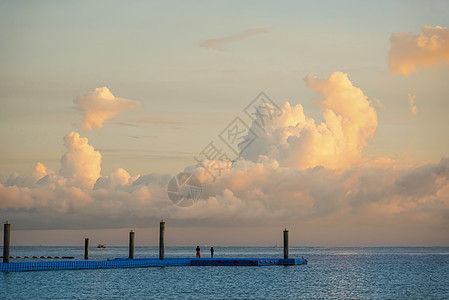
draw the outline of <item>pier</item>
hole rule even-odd
[[[112,260],[102,261],[70,261],[20,262],[0,263],[0,271],[5,272],[38,271],[63,270],[101,269],[128,268],[166,267],[185,266],[263,266],[286,265],[298,265],[307,264],[306,260],[301,258],[297,259],[255,258],[213,258],[215,259],[205,258],[196,259],[194,258],[166,258],[163,260],[156,258],[138,258],[134,259],[124,258],[117,258]]]
[[[289,258],[288,251],[288,230],[284,229],[284,258],[169,258],[165,257],[165,222],[161,220],[160,224],[159,247],[159,258],[134,258],[134,246],[135,232],[131,231],[129,237],[129,254],[128,258],[118,258],[99,261],[93,261],[88,259],[88,243],[89,239],[85,237],[84,260],[77,260],[39,261],[9,262],[10,246],[10,225],[7,221],[5,224],[3,254],[4,254],[3,261],[0,265],[0,272],[42,271],[59,270],[105,269],[122,268],[172,267],[179,266],[191,266],[195,267],[208,266],[272,266],[281,265],[286,266],[307,264],[307,260],[303,258]],[[75,257],[64,257],[63,255],[62,259],[73,258]]]

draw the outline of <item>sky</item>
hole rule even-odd
[[[449,117],[449,29],[447,1],[133,1],[4,1],[0,2],[0,220],[12,223],[12,245],[82,245],[85,236],[106,245],[126,245],[128,230],[136,230],[136,245],[158,245],[158,221],[167,221],[167,245],[281,245],[282,230],[289,227],[292,246],[449,246]],[[201,197],[184,207],[170,199],[166,189],[176,173],[192,174],[201,187]]]

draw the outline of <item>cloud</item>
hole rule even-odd
[[[390,39],[391,45],[389,55],[389,69],[391,74],[399,73],[405,76],[409,76],[409,73],[417,71],[417,67],[430,67],[442,61],[449,62],[449,28],[437,26],[433,27],[429,26],[424,26],[420,34],[406,33],[408,32],[393,33]]]
[[[188,166],[184,170],[197,176],[203,186],[202,197],[195,205],[183,208],[173,204],[167,195],[167,185],[173,175],[154,173],[134,176],[120,167],[107,176],[101,176],[101,154],[88,144],[88,140],[73,131],[64,137],[67,152],[61,160],[61,169],[58,175],[38,163],[30,176],[13,175],[7,180],[0,181],[0,213],[13,221],[17,229],[70,229],[144,227],[163,218],[174,227],[183,228],[190,226],[209,229],[239,226],[254,228],[253,233],[260,232],[261,228],[287,226],[300,229],[299,235],[312,237],[308,241],[319,241],[322,232],[332,232],[338,235],[338,241],[350,242],[350,237],[357,235],[365,238],[365,243],[385,244],[387,238],[391,243],[444,245],[448,243],[447,232],[449,225],[449,157],[436,162],[421,164],[405,163],[384,157],[370,159],[363,156],[363,148],[373,136],[377,126],[377,115],[364,93],[350,82],[346,74],[334,73],[324,80],[309,74],[305,79],[306,85],[321,95],[318,103],[323,111],[324,122],[318,124],[314,119],[306,116],[301,105],[292,106],[288,101],[282,107],[283,113],[266,123],[265,133],[249,146],[247,155],[233,161],[214,181],[202,167],[197,165]]]
[[[108,176],[104,177],[99,177],[95,184],[94,189],[108,189],[122,187],[126,187],[133,183],[135,181],[141,176],[139,175],[133,177],[125,170],[123,168],[119,168],[115,170]]]
[[[385,107],[381,101],[380,99],[374,98],[372,101],[373,105],[383,110],[385,109]]]
[[[251,28],[253,29],[248,29],[241,32],[235,35],[231,36],[213,39],[210,39],[206,40],[199,45],[202,47],[208,49],[216,50],[220,50],[223,51],[228,44],[243,40],[253,36],[269,32],[269,28]]]
[[[39,162],[38,162],[34,165],[31,176],[22,176],[19,174],[15,172],[10,175],[6,182],[7,185],[12,186],[14,185],[20,187],[24,187],[31,186],[35,184],[40,180],[48,175],[51,175],[55,173]]]
[[[64,137],[64,144],[67,149],[67,151],[61,159],[61,164],[60,175],[70,180],[70,183],[75,186],[92,188],[96,181],[100,177],[101,167],[101,155],[99,151],[95,151],[93,147],[88,144],[88,138],[81,138],[79,134],[72,131]]]
[[[281,107],[282,115],[275,119],[267,121],[264,132],[259,133],[259,138],[247,149],[241,154],[245,158],[256,162],[259,155],[264,155],[277,161],[284,167],[307,168],[318,166],[323,166],[327,168],[347,168],[361,161],[362,149],[374,135],[378,123],[376,111],[359,88],[353,86],[345,73],[334,72],[326,79],[321,79],[311,74],[304,79],[307,86],[321,95],[319,105],[322,110],[325,122],[318,124],[311,118],[306,116],[300,103],[293,107],[287,102]],[[251,128],[256,131],[258,126],[254,123]]]
[[[115,117],[123,112],[141,107],[141,102],[115,97],[107,87],[102,87],[76,98],[74,102],[79,110],[86,112],[82,124],[82,128],[92,130],[93,128],[102,129],[104,121]]]
[[[124,170],[115,171],[109,177],[100,177],[94,189],[62,185],[56,188],[45,186],[37,188],[0,185],[1,212],[19,226],[30,223],[35,229],[62,228],[111,228],[135,226],[147,227],[150,220],[158,220],[162,217],[167,221],[182,227],[195,224],[210,228],[225,226],[282,226],[289,223],[293,227],[302,227],[308,224],[315,224],[307,229],[313,232],[313,227],[330,226],[334,230],[344,228],[343,224],[349,224],[354,232],[360,230],[358,223],[372,231],[382,233],[390,226],[403,233],[418,226],[426,234],[438,232],[440,236],[434,243],[444,243],[444,231],[449,227],[449,158],[430,164],[399,169],[374,167],[363,165],[342,171],[319,167],[304,169],[279,167],[275,161],[264,158],[255,163],[242,159],[235,161],[232,168],[226,170],[214,183],[202,168],[193,166],[189,168],[202,182],[204,197],[193,206],[181,208],[173,204],[167,197],[166,187],[171,175],[151,174],[133,178]],[[416,234],[413,241],[424,238]],[[381,241],[391,233],[384,232]],[[351,234],[347,232],[340,235]]]
[[[33,170],[31,177],[32,179],[33,177],[33,181],[36,182],[43,178],[44,177],[50,174],[54,174],[55,172],[49,169],[41,163],[39,162],[37,162],[34,167]]]
[[[415,101],[416,95],[414,95],[408,94],[408,96],[410,104],[409,108],[410,110],[410,114],[412,117],[417,115],[418,114],[418,110],[416,105],[414,101]]]

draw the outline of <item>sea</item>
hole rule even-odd
[[[290,247],[290,257],[305,257],[308,261],[308,265],[282,266],[278,265],[266,266],[221,266],[193,267],[189,266],[118,269],[41,271],[31,272],[1,272],[0,277],[0,299],[449,299],[449,247]],[[283,258],[283,247],[215,247],[215,258]],[[11,256],[73,256],[78,260],[83,260],[84,247],[67,247],[30,246],[26,247],[11,247]],[[104,260],[108,258],[127,257],[129,247],[110,247],[99,249],[95,247],[89,249],[89,260]],[[165,257],[195,257],[195,247],[165,247]],[[158,257],[158,247],[135,247],[135,257]],[[47,261],[56,259],[14,259],[10,261]],[[209,247],[202,246],[202,257],[210,256]]]

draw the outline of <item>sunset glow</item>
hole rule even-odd
[[[125,245],[127,240],[114,234],[133,228],[149,237],[138,242],[149,246],[157,243],[156,227],[162,218],[168,223],[167,244],[273,245],[281,242],[274,232],[290,227],[292,240],[301,245],[367,246],[376,245],[436,246],[449,244],[449,101],[449,43],[448,2],[427,2],[435,13],[421,14],[423,4],[401,2],[345,6],[331,1],[323,3],[287,1],[282,5],[231,2],[227,5],[207,2],[197,5],[148,2],[122,3],[113,8],[106,2],[93,2],[92,6],[79,2],[20,2],[4,1],[0,4],[1,84],[0,216],[13,225],[15,245],[78,245],[87,231],[107,244]],[[180,171],[195,175],[201,185],[193,205],[181,207],[168,198],[167,184]],[[264,96],[262,104],[255,102],[259,94]]]

